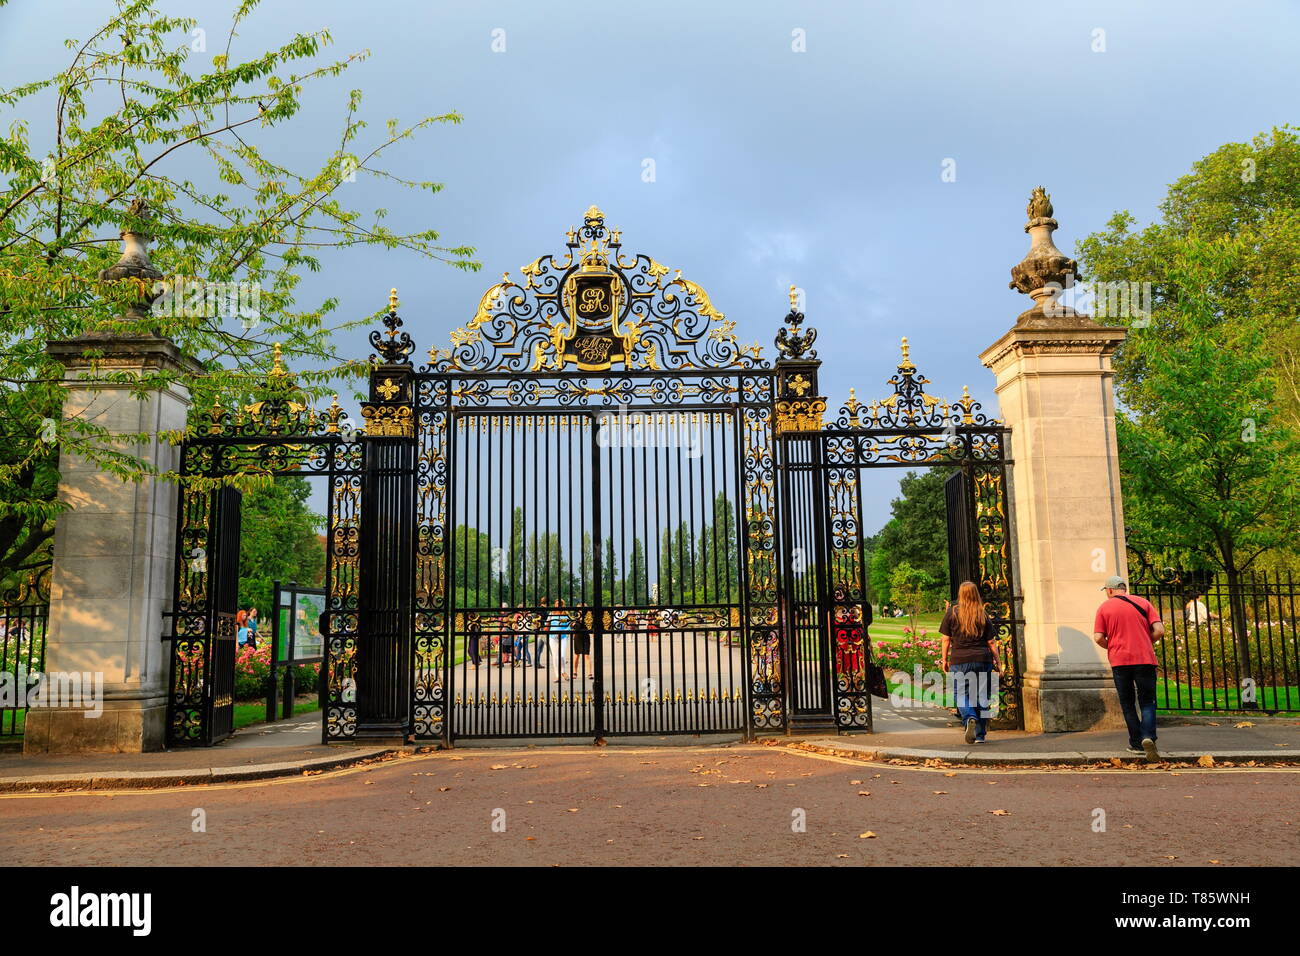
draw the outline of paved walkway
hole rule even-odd
[[[257,724],[240,730],[213,748],[184,748],[156,753],[71,755],[63,754],[24,755],[21,751],[0,751],[0,791],[67,789],[102,789],[193,784],[295,774],[350,765],[382,755],[392,748],[383,747],[340,747],[320,744],[320,712],[314,712],[271,724]]]
[[[949,710],[924,705],[899,707],[873,700],[874,734],[802,738],[801,743],[868,756],[932,759],[966,763],[1088,763],[1116,758],[1135,759],[1127,751],[1127,731],[1092,731],[1044,734],[1019,731],[990,731],[986,743],[971,746],[964,743],[962,726]],[[1162,756],[1172,762],[1193,762],[1208,754],[1218,762],[1234,761],[1300,762],[1300,721],[1264,718],[1224,717],[1212,723],[1201,722],[1178,725],[1175,717],[1160,722],[1157,742]]]
[[[0,791],[97,790],[177,786],[300,775],[349,766],[416,749],[319,744],[320,715],[317,711],[285,721],[246,727],[214,748],[189,748],[149,754],[27,755],[14,751],[0,753]],[[965,746],[960,726],[948,711],[930,707],[897,708],[877,702],[874,734],[766,738],[767,743],[862,759],[938,760],[951,763],[1029,765],[1106,763],[1118,757],[1127,763],[1143,760],[1125,753],[1126,735],[1122,730],[1048,734],[991,731],[985,745]],[[1195,763],[1210,755],[1215,764],[1276,763],[1300,764],[1300,721],[1228,718],[1213,724],[1161,725],[1159,736],[1160,753],[1170,762]],[[697,744],[725,745],[736,741],[719,737],[699,738],[689,736],[609,738],[610,748]],[[458,753],[486,752],[513,745],[541,751],[551,745],[590,746],[582,737],[461,744]]]

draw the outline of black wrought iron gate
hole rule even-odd
[[[1001,625],[1014,682],[1017,611],[1009,544],[1003,428],[980,417],[968,396],[950,406],[926,395],[905,352],[892,396],[868,408],[851,397],[835,423],[825,424],[813,338],[793,300],[771,364],[758,344],[744,345],[701,287],[643,254],[623,254],[619,235],[592,206],[560,256],[545,255],[488,289],[471,320],[417,369],[394,295],[374,347],[361,431],[349,426],[337,402],[317,413],[277,356],[254,402],[213,405],[183,448],[169,742],[208,743],[227,726],[208,702],[222,696],[227,665],[220,651],[227,579],[194,555],[234,560],[211,489],[238,476],[321,475],[330,481],[321,690],[323,738],[440,741],[480,737],[584,737],[870,728],[870,623],[859,469],[882,463],[959,465],[965,483],[956,494],[975,530],[959,534]]]

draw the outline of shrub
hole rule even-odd
[[[914,635],[910,627],[903,627],[904,637],[902,641],[877,641],[875,645],[874,658],[877,664],[887,673],[898,670],[911,674],[919,664],[923,674],[938,670],[939,659],[941,646],[939,641],[927,637],[928,631],[924,628],[919,628]]]
[[[235,699],[241,701],[258,700],[266,697],[271,673],[270,646],[267,642],[255,648],[241,646],[237,648],[235,667]],[[309,694],[317,692],[320,664],[306,664],[295,666],[295,687],[298,694]]]

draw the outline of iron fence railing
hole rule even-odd
[[[21,735],[25,724],[28,696],[38,685],[43,672],[48,614],[48,578],[33,579],[11,592],[0,595],[0,670],[14,693],[0,696],[0,737]]]
[[[1184,572],[1165,569],[1131,584],[1133,592],[1150,600],[1165,623],[1166,633],[1154,646],[1159,663],[1158,707],[1165,712],[1224,712],[1245,711],[1269,713],[1300,711],[1300,658],[1296,632],[1300,619],[1300,586],[1290,572],[1264,571],[1240,573],[1231,582],[1226,574]]]

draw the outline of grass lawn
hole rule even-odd
[[[238,729],[258,723],[265,722],[266,707],[265,700],[251,702],[235,702],[234,707],[234,728]],[[295,716],[319,710],[319,699],[314,695],[301,695],[295,701],[293,712]]]
[[[909,617],[893,618],[877,617],[869,627],[868,632],[871,639],[896,640],[904,639],[903,629],[909,625]],[[941,612],[931,612],[918,615],[918,628],[923,628],[928,632],[926,638],[939,639],[938,628],[943,616]]]
[[[1248,713],[1240,708],[1240,696],[1237,687],[1220,688],[1216,690],[1194,687],[1160,678],[1157,688],[1157,708],[1162,712],[1185,714],[1223,712]],[[1266,712],[1275,710],[1284,713],[1296,713],[1300,700],[1300,686],[1284,687],[1260,687],[1257,694],[1259,710]]]

